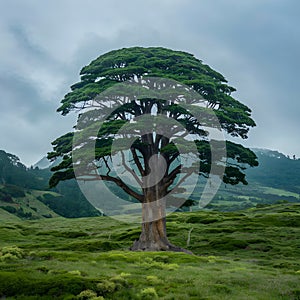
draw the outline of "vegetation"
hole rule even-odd
[[[20,171],[14,170],[15,166],[11,165],[4,174],[0,174],[2,178],[2,186],[0,183],[0,211],[5,210],[11,213],[10,217],[16,216],[20,218],[22,214],[21,208],[25,213],[21,218],[34,219],[60,215],[66,217],[81,217],[94,216],[98,214],[87,201],[82,194],[76,182],[72,180],[62,182],[54,189],[45,188],[51,175],[50,170],[29,169],[21,166],[23,174],[21,182],[18,178],[13,175]],[[213,200],[205,209],[207,210],[234,211],[252,207],[268,205],[283,202],[292,202],[297,203],[300,199],[300,179],[298,175],[300,166],[300,160],[295,160],[289,159],[280,153],[268,150],[253,149],[261,163],[258,167],[245,170],[249,184],[250,185],[236,186],[222,184]],[[178,210],[185,211],[189,211],[195,203],[193,199],[198,199],[203,190],[203,184],[200,183],[186,202],[188,206],[182,207]],[[33,172],[39,177],[39,184],[34,186],[32,190],[21,185],[33,179]],[[123,198],[125,193],[110,186],[116,195]],[[11,178],[8,185],[7,178]],[[11,154],[6,154],[6,158],[10,155]],[[6,162],[2,159],[0,162]]]
[[[139,225],[120,223],[107,217],[72,219],[57,218],[27,221],[5,220],[1,214],[0,239],[0,298],[13,299],[161,299],[211,299],[284,300],[293,300],[300,299],[299,281],[300,277],[300,204],[279,204],[257,209],[226,213],[216,212],[174,213],[168,217],[167,228],[171,242],[193,251],[194,255],[170,252],[128,252],[131,241],[139,236]],[[189,245],[187,245],[188,234],[192,228]]]
[[[256,124],[251,118],[251,110],[230,95],[236,90],[228,85],[225,78],[189,53],[154,47],[148,48],[134,47],[109,52],[99,57],[81,70],[81,81],[73,85],[70,92],[63,99],[58,111],[65,115],[72,111],[80,111],[75,133],[67,133],[53,142],[54,151],[48,154],[49,159],[63,157],[62,163],[51,169],[55,172],[50,180],[50,185],[54,186],[60,181],[74,178],[77,168],[77,179],[84,181],[101,180],[113,183],[141,204],[143,221],[141,235],[133,245],[131,250],[162,250],[185,251],[169,243],[166,233],[166,206],[177,206],[179,199],[176,195],[184,189],[180,184],[193,173],[205,177],[211,173],[222,178],[225,183],[230,184],[247,183],[244,172],[246,166],[258,166],[255,154],[241,145],[230,142],[224,143],[218,139],[212,137],[209,129],[222,130],[233,137],[247,138],[248,130]],[[113,164],[118,153],[122,156],[121,164],[137,185],[136,189],[126,182],[114,171]],[[183,164],[181,154],[193,156],[195,161],[188,167]],[[111,107],[104,121],[99,123],[99,118]],[[218,170],[224,166],[224,175],[213,171],[214,167]],[[122,83],[131,81],[131,87]],[[214,116],[218,123],[213,125]],[[201,118],[196,117],[201,111]],[[175,196],[169,197],[173,191]]]
[[[258,157],[260,162],[260,166],[253,172],[255,170],[249,169],[246,172],[248,178],[255,182],[259,183],[264,186],[278,188],[276,189],[286,190],[294,193],[300,195],[299,172],[300,174],[300,159],[291,159],[282,154],[277,151],[254,149],[255,152]]]
[[[28,168],[20,162],[18,157],[0,150],[0,208],[4,209],[9,212],[14,214],[23,219],[32,219],[60,215],[66,217],[78,217],[97,216],[99,214],[85,198],[81,192],[76,181],[62,182],[54,189],[50,189],[48,183],[51,173],[49,169]]]

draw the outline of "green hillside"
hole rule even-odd
[[[128,252],[128,248],[139,233],[139,225],[121,223],[108,217],[73,219],[56,218],[30,221],[20,221],[9,219],[1,221],[0,234],[1,245],[0,256],[0,296],[10,299],[177,299],[211,299],[283,300],[300,299],[300,204],[280,204],[258,209],[252,209],[240,212],[213,212],[175,213],[168,217],[167,228],[171,242],[193,251],[194,255],[179,253],[157,252]]]
[[[74,180],[60,183],[55,189],[49,189],[48,181],[51,176],[51,169],[28,168],[20,162],[18,157],[0,150],[0,213],[4,210],[22,219],[26,219],[47,218],[59,215],[66,217],[78,217],[97,216],[99,214],[84,197],[80,190],[76,181]]]
[[[222,184],[213,200],[206,208],[207,209],[226,211],[235,211],[247,208],[256,207],[278,203],[287,202],[296,203],[300,203],[300,159],[292,159],[287,157],[281,153],[275,151],[260,149],[253,149],[258,158],[259,166],[254,168],[249,168],[245,170],[248,185],[243,185],[239,184],[234,186]],[[191,199],[198,199],[203,190],[204,184],[199,184],[199,185],[192,194]]]
[[[49,217],[53,217],[59,215],[66,217],[86,217],[99,215],[99,212],[92,207],[81,192],[76,181],[72,180],[62,182],[54,189],[49,190],[48,183],[51,173],[50,169],[26,168],[16,156],[0,150],[0,211],[2,215],[4,210],[6,212],[23,219],[32,219]],[[296,203],[300,203],[300,160],[291,159],[276,151],[254,149],[260,163],[258,167],[252,168],[246,170],[248,185],[240,185],[233,186],[222,184],[220,188],[212,201],[206,208],[207,210],[230,211],[234,211],[254,207],[259,207],[272,204],[285,202]],[[203,191],[204,184],[200,183],[191,195],[190,200],[198,200]],[[109,188],[114,190],[115,194],[128,200],[128,196],[113,186]],[[188,206],[180,210],[191,210]]]
[[[49,193],[45,194],[45,191],[31,190],[26,190],[22,197],[18,196],[7,196],[12,187],[15,191],[18,188],[14,186],[0,186],[0,192],[5,193],[6,197],[0,197],[0,211],[5,211],[18,218],[23,219],[31,219],[48,218],[57,217],[58,215],[51,209],[40,200],[43,194],[44,195],[50,194],[54,197],[59,197],[60,195],[56,193]]]

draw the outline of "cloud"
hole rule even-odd
[[[300,50],[300,23],[297,12],[300,5],[296,0],[281,1],[277,0],[213,0],[172,0],[132,1],[60,0],[46,1],[30,0],[0,1],[0,32],[1,36],[0,55],[0,91],[1,103],[0,122],[1,142],[0,147],[17,154],[27,164],[33,163],[50,150],[50,141],[71,128],[75,121],[75,116],[61,117],[55,112],[63,95],[69,91],[69,86],[79,80],[79,70],[98,56],[113,49],[134,46],[161,46],[190,52],[223,74],[233,86],[237,88],[236,97],[253,109],[253,117],[259,126],[251,132],[246,145],[260,147],[268,147],[300,156],[299,140],[295,135],[295,130],[300,124],[298,114],[300,107],[297,88],[298,71],[300,64],[298,57]]]

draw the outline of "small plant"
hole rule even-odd
[[[19,247],[13,246],[6,246],[8,247],[3,247],[0,252],[0,259],[1,261],[14,260],[20,259],[24,257],[25,255],[24,250],[20,249]]]
[[[215,263],[216,261],[216,257],[214,256],[208,256],[207,258],[209,263]]]
[[[97,293],[92,290],[85,290],[81,292],[77,297],[78,300],[89,300],[97,298]]]
[[[151,258],[149,258],[147,257],[141,265],[147,269],[153,269],[170,270],[175,270],[179,268],[178,264],[173,263],[171,264],[165,263],[161,261],[155,261]]]
[[[161,283],[161,281],[158,277],[153,275],[150,275],[146,277],[148,283],[152,285],[156,285],[160,283]]]
[[[82,275],[81,271],[77,270],[74,270],[67,272],[72,275],[82,276]]]
[[[0,257],[0,261],[5,262],[3,261],[8,261],[17,260],[18,258],[14,255],[10,253],[6,253],[8,254],[5,254],[1,256]]]
[[[117,288],[117,287],[116,283],[111,281],[105,280],[97,284],[97,290],[100,294],[104,295],[108,293],[113,293]]]
[[[129,273],[121,272],[120,276],[124,278],[129,277],[132,275]]]
[[[155,288],[151,287],[147,287],[149,288],[142,289],[140,295],[141,293],[141,299],[143,300],[147,300],[158,299],[158,296],[156,291]]]
[[[175,263],[171,263],[173,264],[165,264],[163,265],[163,269],[170,270],[170,271],[177,270],[179,267],[179,265]]]
[[[117,286],[121,287],[126,286],[124,287],[128,286],[128,282],[126,278],[125,277],[120,275],[117,275],[111,278],[111,279]]]

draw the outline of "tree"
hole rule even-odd
[[[218,175],[228,184],[247,183],[243,171],[247,165],[252,167],[258,165],[255,154],[251,150],[232,142],[223,143],[217,139],[210,137],[209,127],[214,116],[218,118],[219,129],[234,137],[247,138],[248,130],[256,124],[251,118],[251,110],[245,105],[234,99],[230,94],[236,90],[229,85],[223,76],[206,65],[189,53],[156,47],[145,48],[134,47],[112,51],[99,57],[81,70],[81,81],[71,86],[71,91],[65,95],[58,110],[63,116],[72,111],[79,111],[78,122],[74,133],[68,133],[53,141],[53,152],[48,153],[48,159],[63,157],[62,162],[51,170],[55,172],[50,180],[50,186],[54,186],[60,181],[76,177],[86,181],[100,179],[117,186],[142,204],[142,231],[138,240],[133,243],[132,250],[163,250],[186,251],[169,243],[166,232],[166,207],[177,203],[179,198],[171,192],[177,187],[177,194],[185,189],[178,187],[196,170],[197,174],[207,178]],[[113,170],[112,165],[118,152],[123,167],[138,184],[134,187],[125,182]],[[199,165],[193,160],[185,168],[180,158],[181,154],[189,155],[190,149],[195,149]],[[105,120],[97,123],[99,114],[107,115]],[[112,94],[108,92],[113,88],[122,92]],[[194,115],[200,110],[201,121]],[[224,154],[225,145],[227,149],[227,158]],[[130,88],[124,83],[131,82]],[[219,175],[218,169],[223,170]]]

